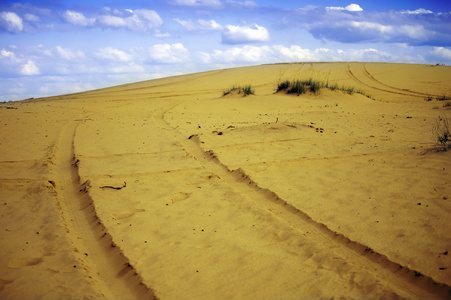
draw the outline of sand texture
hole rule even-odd
[[[441,66],[373,63],[302,63],[268,65],[212,71],[130,84],[76,94],[0,104],[0,299],[325,299],[451,299],[451,151],[438,151],[434,128],[439,120],[451,119],[451,110],[443,96],[451,96],[451,67]],[[319,94],[290,95],[275,92],[279,81],[310,78],[356,89],[352,95],[339,90],[322,89]],[[223,94],[229,87],[249,84],[255,89],[255,95]]]

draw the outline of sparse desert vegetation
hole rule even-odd
[[[276,93],[284,91],[288,94],[294,94],[298,95],[305,94],[309,92],[319,96],[321,88],[326,88],[333,91],[339,90],[343,92],[351,95],[356,92],[370,98],[365,92],[361,90],[357,90],[351,86],[339,86],[338,83],[331,84],[328,82],[320,81],[310,78],[306,80],[285,80],[281,81],[277,84]]]
[[[439,151],[446,151],[450,149],[451,149],[451,132],[448,119],[445,115],[442,115],[437,118],[436,123],[433,130],[436,136],[436,140],[438,147]]]
[[[255,94],[255,90],[253,89],[251,85],[247,85],[243,86],[234,86],[228,89],[223,91],[223,96],[225,96],[233,93],[242,94],[243,94],[243,97],[250,95],[254,95]]]

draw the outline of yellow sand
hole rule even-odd
[[[451,152],[437,152],[434,128],[439,117],[451,119],[451,110],[435,98],[451,94],[451,67],[440,66],[368,63],[308,63],[268,65],[213,71],[131,84],[82,93],[0,105],[0,299],[307,299],[330,298],[363,299],[451,299]],[[307,94],[299,96],[274,93],[279,80],[310,78],[352,87],[366,95],[322,89],[320,95]],[[255,88],[255,95],[245,97],[235,94],[222,97],[222,91],[234,86],[248,84]]]

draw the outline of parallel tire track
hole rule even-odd
[[[406,93],[411,93],[412,96],[422,97],[431,96],[430,94],[423,93],[421,92],[413,91],[406,89],[401,89],[384,83],[378,80],[373,76],[371,74],[367,69],[366,66],[366,64],[363,64],[363,68],[365,76],[367,77],[371,80],[381,85],[391,89]],[[434,96],[438,96],[436,95],[431,95]]]
[[[350,77],[355,81],[361,84],[369,87],[375,90],[381,91],[387,93],[405,96],[414,97],[420,97],[422,98],[426,96],[424,95],[420,95],[414,92],[407,93],[401,89],[393,88],[387,86],[374,79],[366,70],[367,69],[362,70],[362,74],[366,77],[371,80],[372,83],[379,84],[385,86],[384,88],[380,87],[375,86],[377,85],[367,83],[363,81],[351,71],[350,63],[348,63],[346,72],[347,72]],[[394,89],[395,90],[390,90],[390,89]]]
[[[275,193],[267,189],[259,187],[242,169],[231,170],[218,159],[213,151],[204,151],[200,146],[200,139],[195,135],[189,139],[184,137],[167,123],[164,119],[165,110],[154,114],[154,122],[159,128],[163,129],[171,136],[177,139],[183,146],[188,155],[200,162],[203,166],[245,197],[255,203],[255,205],[269,211],[278,219],[288,223],[293,230],[297,230],[301,234],[306,231],[311,233],[312,240],[324,244],[330,245],[330,249],[347,261],[362,266],[377,280],[384,282],[397,293],[403,297],[411,299],[436,299],[451,298],[451,287],[445,284],[439,283],[432,278],[392,261],[384,255],[363,244],[351,240],[345,236],[330,229],[326,225],[313,220],[309,215],[282,199]],[[174,107],[170,106],[166,111]]]
[[[157,299],[152,290],[142,283],[142,279],[121,250],[113,241],[111,236],[96,214],[95,206],[88,193],[89,183],[80,184],[77,165],[74,160],[74,136],[79,122],[74,121],[68,123],[63,129],[57,141],[51,163],[52,172],[55,177],[54,184],[57,196],[57,204],[66,228],[67,235],[74,248],[75,255],[78,261],[74,268],[83,268],[93,287],[97,291],[106,299]]]

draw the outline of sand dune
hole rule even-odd
[[[0,104],[0,250],[0,299],[156,299],[318,299],[322,298],[377,299],[451,299],[451,151],[437,151],[434,129],[440,117],[451,119],[451,111],[444,96],[451,96],[451,68],[441,66],[370,63],[302,63],[266,65],[206,72],[130,84],[76,94]],[[279,81],[309,78],[356,89],[353,95],[337,90],[322,89],[320,94],[290,95],[275,90]],[[256,94],[244,97],[240,94],[222,96],[223,91],[233,86],[251,84]]]

